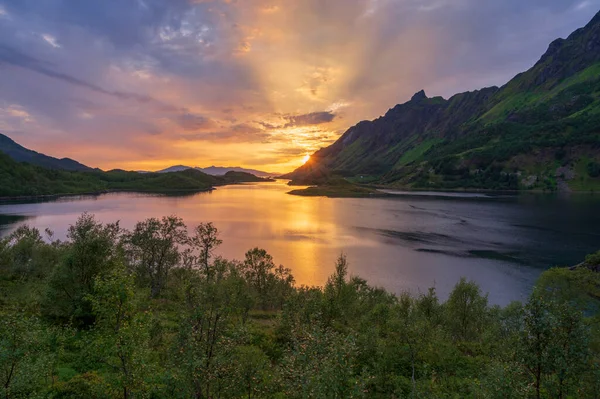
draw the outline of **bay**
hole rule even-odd
[[[83,212],[93,213],[101,222],[120,221],[122,227],[132,228],[135,223],[146,218],[173,215],[181,216],[191,229],[201,222],[214,222],[224,242],[217,253],[229,259],[242,259],[246,251],[254,247],[264,248],[273,256],[276,263],[291,268],[298,285],[323,285],[333,271],[336,258],[342,253],[347,254],[351,273],[396,293],[407,291],[419,294],[433,285],[443,300],[461,276],[476,281],[494,304],[505,305],[511,301],[525,299],[540,273],[551,266],[577,264],[587,254],[600,249],[600,197],[591,195],[562,197],[555,195],[509,195],[391,192],[396,195],[388,198],[338,199],[292,196],[286,193],[291,189],[283,182],[225,186],[208,193],[179,196],[115,193],[93,196],[65,197],[50,201],[0,204],[0,236],[8,234],[24,223],[41,229],[50,228],[57,238],[64,238],[68,227]]]

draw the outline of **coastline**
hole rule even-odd
[[[287,194],[299,196],[312,197],[343,198],[387,198],[408,195],[418,196],[420,192],[425,196],[433,196],[437,193],[475,194],[506,195],[538,194],[559,195],[596,195],[599,193],[593,190],[577,191],[552,191],[536,189],[532,190],[504,190],[482,189],[428,189],[406,188],[395,188],[376,186],[353,186],[359,190],[350,189],[346,186],[316,186],[290,190]],[[397,193],[389,192],[390,191],[397,191]]]
[[[72,193],[50,194],[46,194],[22,196],[0,196],[0,203],[15,201],[52,200],[66,197],[89,196],[97,196],[105,194],[118,193],[156,194],[164,194],[164,195],[180,193],[183,194],[190,193],[210,192],[217,189],[215,188],[219,186],[214,186],[207,188],[189,190],[191,189],[169,190],[145,190],[123,189],[110,189],[90,192]]]

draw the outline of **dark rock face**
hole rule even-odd
[[[414,94],[412,98],[411,97],[411,102],[419,102],[419,101],[427,99],[427,97],[424,90],[422,90],[415,94]]]
[[[581,71],[596,62],[600,61],[600,13],[598,13],[586,27],[579,29],[574,32],[566,39],[558,39],[552,42],[546,52],[531,70],[521,76],[521,87],[525,89],[530,89],[536,86],[540,86],[547,83],[552,85]]]

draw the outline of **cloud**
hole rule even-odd
[[[58,43],[56,38],[51,35],[47,34],[42,34],[42,39],[48,43],[50,45],[55,48],[59,48],[61,47]]]
[[[575,10],[578,11],[583,10],[591,6],[592,4],[590,1],[586,0],[583,1],[575,6]]]
[[[262,129],[250,124],[238,124],[222,129],[224,130],[204,132],[192,134],[183,134],[178,137],[186,141],[212,141],[226,143],[268,143],[272,137],[271,134]]]
[[[215,127],[215,122],[209,118],[204,116],[190,113],[185,113],[175,118],[177,122],[184,130],[189,131],[194,131],[208,129]]]
[[[250,135],[263,134],[264,130],[247,123],[242,123],[244,124],[238,124],[231,127],[231,130],[237,133]]]
[[[286,128],[291,127],[304,126],[317,125],[331,122],[335,119],[336,115],[329,111],[322,112],[316,112],[305,114],[288,116],[284,117],[289,121],[283,126]]]
[[[77,86],[102,94],[114,97],[118,99],[127,100],[134,100],[143,103],[156,102],[166,109],[174,109],[149,96],[135,93],[119,91],[114,91],[108,90],[97,85],[63,73],[53,70],[51,64],[37,59],[19,51],[6,46],[0,45],[0,65],[4,64],[22,68],[44,75],[51,78],[60,80],[66,83]]]

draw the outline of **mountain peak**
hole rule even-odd
[[[588,24],[587,27],[591,26],[592,25],[600,24],[600,10],[592,19]]]
[[[411,99],[411,101],[420,101],[428,98],[424,90],[422,90],[413,95],[413,96]]]

